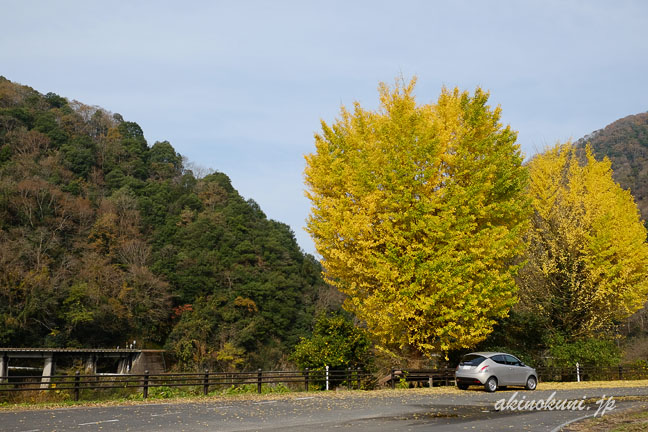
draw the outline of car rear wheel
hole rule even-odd
[[[486,391],[489,392],[494,392],[497,390],[498,382],[497,384],[497,380],[495,377],[491,377],[490,376],[484,385]]]
[[[457,388],[461,390],[467,390],[469,386],[467,385],[469,384],[461,383],[457,383]]]
[[[525,388],[532,391],[536,389],[537,385],[537,380],[535,376],[530,376],[527,380]]]

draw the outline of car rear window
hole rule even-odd
[[[460,364],[462,365],[477,366],[483,362],[486,358],[480,355],[472,354],[468,354],[463,357]]]

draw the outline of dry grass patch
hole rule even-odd
[[[440,394],[457,395],[466,394],[466,391],[459,390],[453,386],[440,386],[431,388],[427,387],[391,390],[387,389],[367,391],[363,390],[320,391],[308,392],[274,393],[262,394],[252,393],[225,395],[189,396],[162,398],[151,398],[144,401],[140,398],[130,399],[117,397],[111,400],[83,400],[76,402],[70,400],[60,401],[35,400],[31,403],[8,403],[0,404],[0,410],[8,411],[49,409],[79,407],[95,407],[125,405],[152,404],[208,403],[230,401],[244,401],[285,400],[309,397],[339,399],[369,397],[373,398],[388,397],[404,397],[415,394],[421,395]],[[559,383],[561,382],[543,382],[538,385],[538,390],[572,390],[576,389],[632,387],[641,387],[648,386],[648,380],[637,380],[635,381],[598,381]],[[475,385],[468,391],[484,391]]]
[[[566,432],[643,432],[648,430],[648,403],[644,403],[640,406],[618,413],[611,413],[599,418],[588,419],[580,422],[569,425],[562,430]]]
[[[10,403],[0,404],[0,411],[38,410],[80,407],[88,407],[121,406],[144,404],[161,404],[206,403],[222,402],[243,401],[285,400],[305,398],[323,398],[334,399],[396,397],[404,397],[415,394],[423,395],[430,394],[461,394],[466,393],[452,386],[444,387],[403,389],[363,390],[352,390],[280,393],[274,393],[262,394],[252,393],[225,395],[190,396],[163,398],[133,399],[120,398],[99,401],[93,400],[69,401],[34,401],[34,403]]]
[[[620,388],[643,387],[648,386],[648,380],[617,380],[615,381],[592,381],[570,382],[542,382],[538,384],[538,390],[568,390],[579,389],[602,388]]]

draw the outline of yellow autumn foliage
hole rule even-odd
[[[529,214],[528,200],[524,194],[528,179],[514,131],[500,123],[500,109],[487,106],[489,94],[478,88],[474,93],[444,89],[435,104],[417,105],[413,93],[415,83],[397,82],[393,89],[380,84],[380,110],[366,110],[356,103],[352,112],[342,107],[339,119],[330,125],[322,121],[322,132],[315,136],[316,152],[306,156],[305,180],[312,209],[307,228],[322,259],[325,278],[348,296],[344,307],[363,320],[382,348],[391,350],[408,349],[424,354],[474,346],[489,334],[496,319],[506,316],[516,297],[515,275],[518,268],[513,262],[522,250],[521,236],[526,228]]]
[[[531,228],[528,233],[527,264],[520,275],[520,306],[541,314],[552,329],[576,338],[593,336],[609,327],[614,321],[625,318],[643,306],[648,296],[648,246],[646,242],[646,231],[630,191],[623,190],[612,178],[610,160],[596,161],[588,145],[583,156],[579,158],[570,143],[558,145],[537,156],[529,163],[530,175],[530,195],[534,211]]]

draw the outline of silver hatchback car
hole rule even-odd
[[[455,376],[456,384],[459,389],[463,390],[467,389],[470,385],[483,385],[488,392],[495,392],[499,387],[512,386],[522,386],[529,390],[536,390],[538,379],[536,370],[524,364],[516,357],[510,354],[498,352],[478,352],[465,355],[456,369]]]

